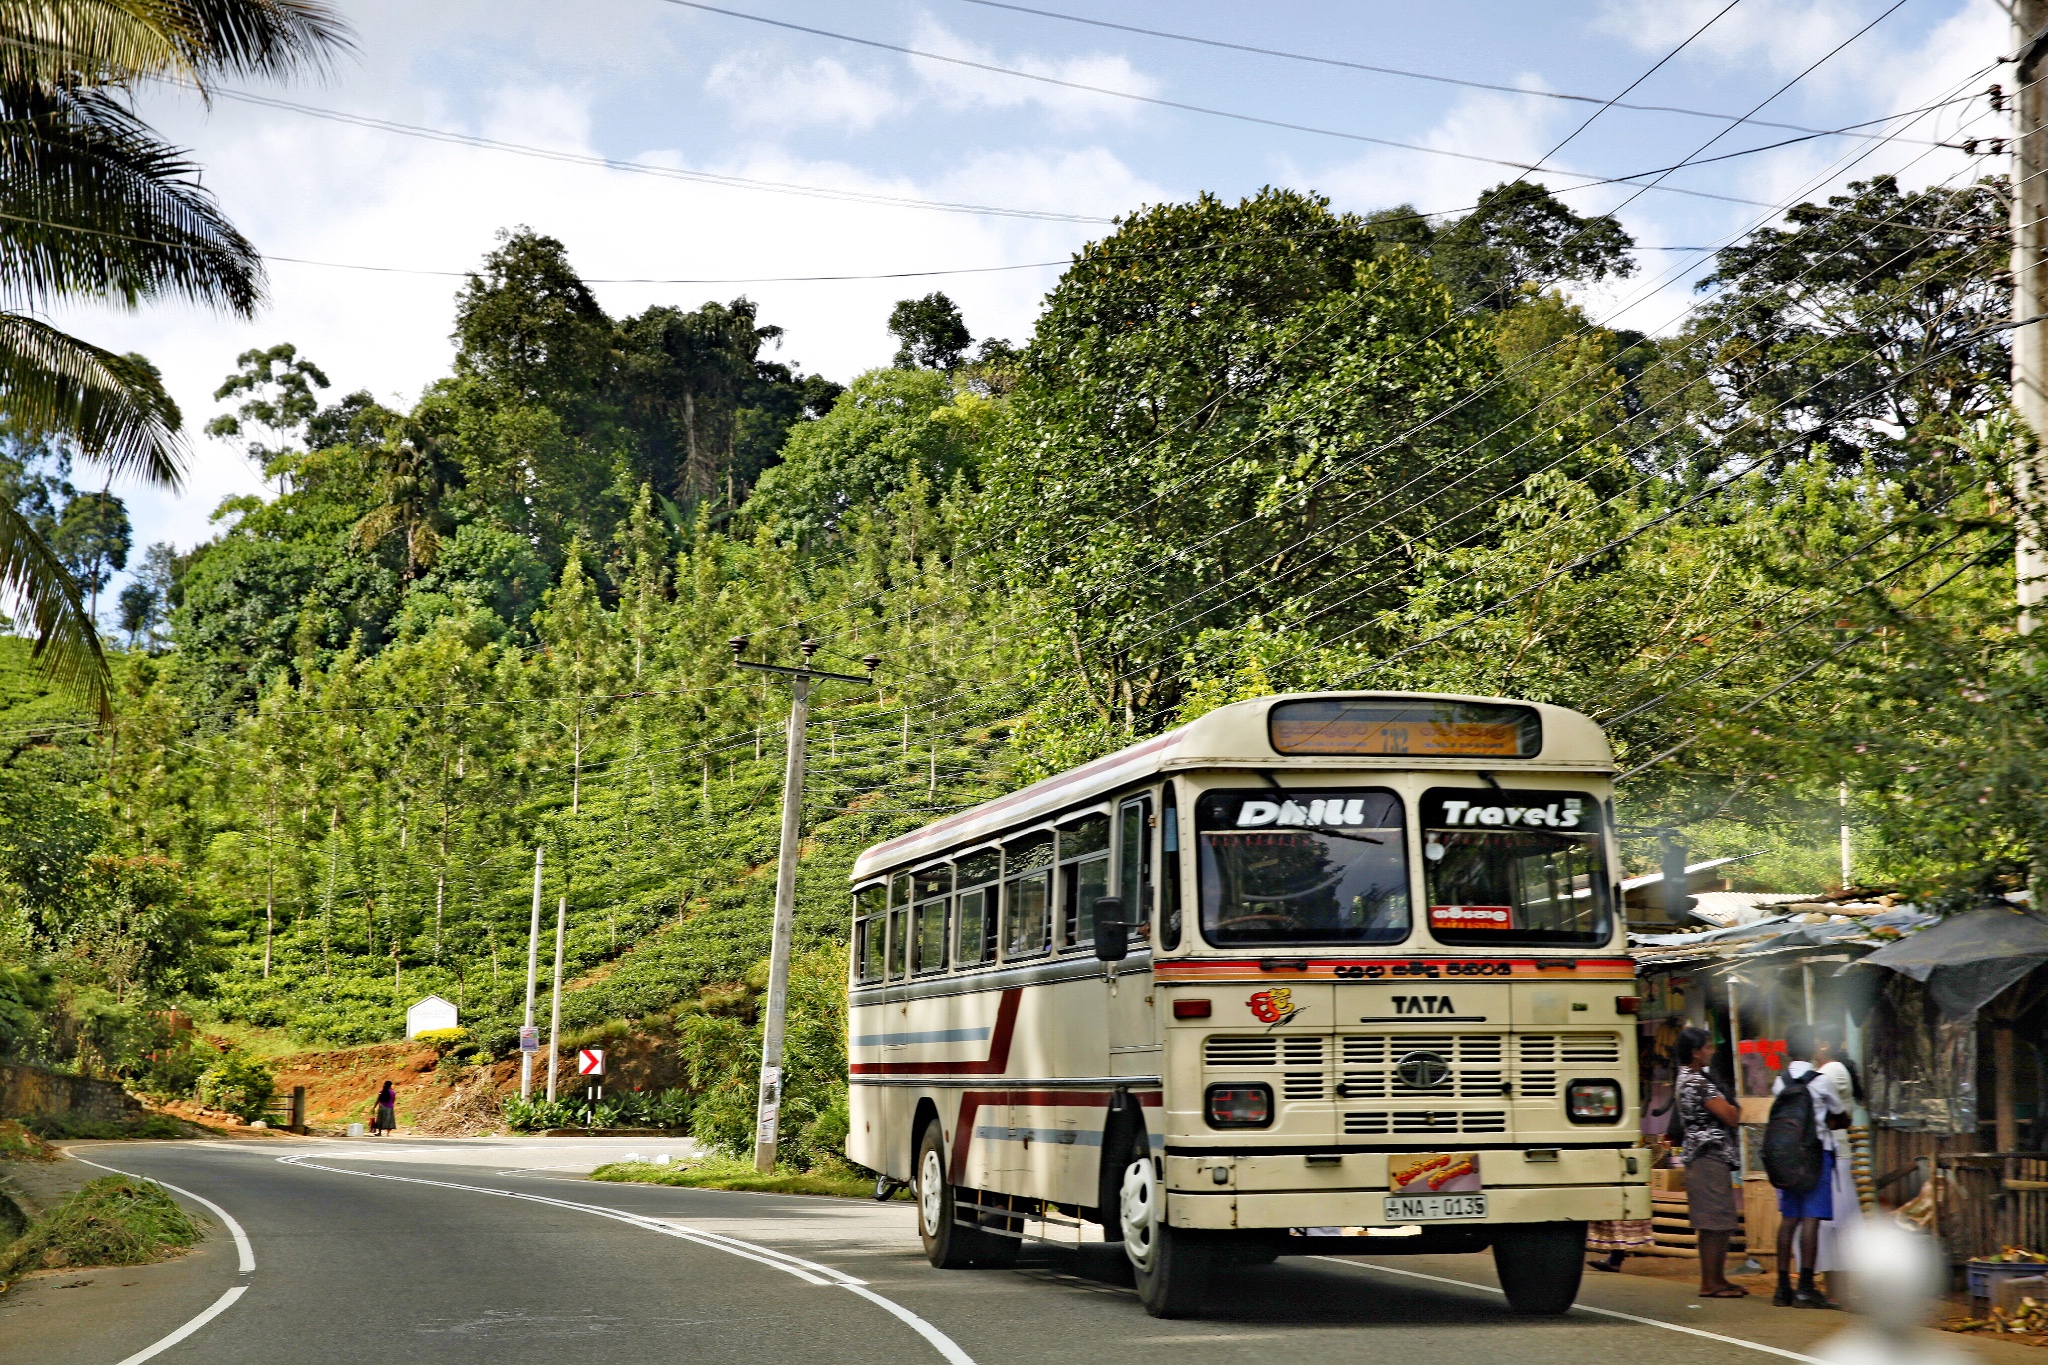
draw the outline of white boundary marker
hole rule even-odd
[[[238,1274],[245,1276],[253,1272],[255,1264],[252,1244],[239,1222],[217,1203],[178,1186],[143,1175],[125,1171],[80,1157],[66,1149],[66,1155],[82,1164],[137,1180],[143,1180],[192,1200],[212,1212],[229,1230],[238,1252]],[[247,1292],[248,1284],[238,1284],[228,1289],[207,1308],[181,1326],[152,1344],[122,1360],[118,1365],[139,1365],[186,1339],[234,1304]]]
[[[177,1329],[144,1349],[125,1358],[117,1365],[139,1365],[187,1338],[235,1303],[247,1291],[248,1285],[238,1285],[229,1289],[209,1307]]]
[[[1820,1358],[1757,1342],[1675,1323],[1604,1308],[1575,1303],[1571,1311],[1593,1314],[1715,1341],[1812,1365],[1831,1365]],[[1494,1286],[1386,1266],[1377,1263],[1351,1260],[1328,1256],[1316,1256],[1311,1259],[1344,1266],[1472,1289],[1503,1296],[1505,1292]]]
[[[587,1213],[686,1241],[779,1270],[812,1285],[844,1288],[885,1309],[923,1337],[950,1365],[977,1365],[973,1358],[940,1329],[907,1308],[867,1288],[866,1282],[833,1268],[762,1245],[605,1206],[574,1202],[531,1193],[322,1165],[309,1160],[310,1155],[278,1157],[279,1163],[332,1173],[489,1195]]]

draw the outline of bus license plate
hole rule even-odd
[[[1384,1196],[1384,1222],[1393,1224],[1456,1219],[1484,1218],[1487,1214],[1487,1196],[1482,1193],[1458,1194],[1394,1195]]]

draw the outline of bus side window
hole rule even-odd
[[[1070,950],[1093,943],[1094,901],[1108,894],[1110,821],[1106,815],[1094,814],[1059,827],[1061,945]]]
[[[1147,942],[1153,906],[1152,852],[1150,832],[1151,798],[1145,796],[1123,802],[1119,814],[1119,894],[1124,903],[1126,920],[1131,929],[1130,938],[1135,942]]]
[[[948,863],[914,873],[914,897],[911,970],[914,975],[943,971],[947,965],[948,912],[953,884],[953,868]]]
[[[900,874],[891,879],[888,920],[887,977],[892,980],[905,976],[909,953],[908,925],[911,878],[906,874]]]
[[[1161,848],[1160,881],[1161,891],[1160,946],[1163,951],[1174,951],[1180,946],[1182,934],[1182,887],[1177,802],[1173,783],[1169,781],[1164,788],[1161,821]]]
[[[1005,846],[1005,874],[1003,903],[1005,956],[1011,958],[1030,956],[1046,951],[1049,946],[1053,837],[1048,831],[1025,836]]]
[[[985,850],[962,857],[957,866],[958,907],[956,919],[955,963],[965,968],[989,961],[994,957],[997,931],[996,903],[997,885],[1000,873],[1000,855],[994,850]]]
[[[886,886],[877,884],[862,889],[855,894],[855,951],[857,967],[857,979],[863,983],[883,980],[886,949]]]

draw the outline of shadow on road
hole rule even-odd
[[[1545,1324],[1546,1320],[1519,1315],[1488,1295],[1410,1282],[1392,1285],[1307,1258],[1283,1258],[1270,1265],[1216,1271],[1199,1320],[1218,1323],[1333,1328],[1499,1327],[1520,1332]],[[1117,1246],[1089,1246],[1072,1250],[1037,1246],[1026,1248],[1012,1273],[1060,1287],[1135,1298],[1130,1264]],[[1488,1259],[1480,1256],[1472,1269],[1474,1277],[1483,1280]],[[1547,1320],[1570,1327],[1571,1319]]]

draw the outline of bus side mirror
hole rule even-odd
[[[1094,939],[1095,954],[1098,960],[1107,963],[1122,961],[1128,956],[1129,927],[1124,919],[1124,906],[1120,897],[1097,897],[1093,903]]]

